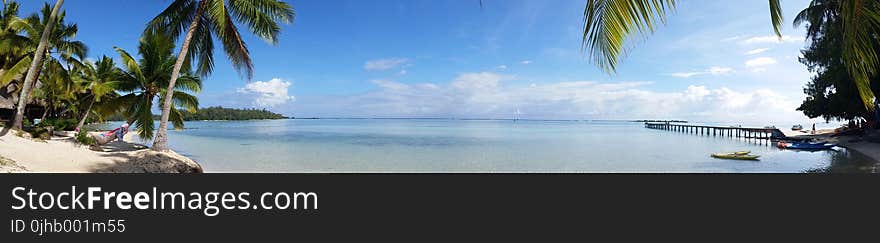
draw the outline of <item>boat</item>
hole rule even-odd
[[[722,159],[743,160],[756,160],[761,156],[757,155],[751,155],[747,153],[741,153],[744,152],[748,152],[746,151],[739,151],[741,152],[725,153],[715,153],[710,156],[712,157]]]
[[[734,154],[739,155],[745,155],[750,154],[750,151],[736,151],[738,152],[734,152]]]
[[[822,150],[831,149],[836,146],[836,144],[820,142],[777,142],[777,147],[785,149],[809,150]]]
[[[792,127],[792,131],[798,131],[803,130],[803,126],[801,125],[795,125]]]

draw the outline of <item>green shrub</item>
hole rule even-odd
[[[71,131],[75,129],[77,124],[78,124],[78,120],[71,118],[50,118],[40,122],[39,126],[43,127],[52,126],[54,127],[56,131]]]
[[[96,144],[96,143],[95,139],[91,136],[89,134],[87,130],[84,129],[77,133],[75,137],[77,142],[78,142],[85,145],[92,145]]]
[[[45,140],[49,140],[51,137],[51,135],[46,127],[36,127],[32,128],[28,128],[24,130],[30,134],[32,138]]]

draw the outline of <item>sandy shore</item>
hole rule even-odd
[[[174,152],[164,153],[149,151],[147,147],[134,142],[134,134],[130,133],[125,136],[125,142],[111,142],[102,146],[103,151],[91,151],[88,146],[77,144],[73,137],[59,136],[54,136],[49,140],[41,141],[17,136],[15,131],[0,127],[0,157],[5,158],[4,166],[0,167],[0,172],[34,172],[67,173],[122,172],[122,173],[141,172],[201,172],[201,166],[189,159]]]
[[[807,131],[806,133],[797,131],[783,131],[788,137],[797,138],[811,138],[822,141],[839,144],[837,145],[866,156],[871,159],[876,163],[880,163],[880,143],[877,141],[871,142],[869,138],[872,137],[880,137],[877,131],[869,131],[869,134],[862,135],[830,136],[835,133],[833,129],[825,129],[823,130],[819,130],[814,133]]]

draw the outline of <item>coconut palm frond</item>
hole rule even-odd
[[[582,48],[589,49],[591,58],[601,68],[608,72],[614,72],[630,38],[639,36],[644,37],[653,32],[656,26],[661,23],[665,23],[668,12],[675,8],[675,0],[588,0],[584,13]]]

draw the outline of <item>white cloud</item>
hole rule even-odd
[[[704,74],[704,72],[680,72],[678,73],[673,73],[669,75],[672,76],[682,78],[690,78],[690,77],[702,74]]]
[[[775,64],[777,63],[776,59],[768,57],[760,57],[752,59],[746,61],[744,66],[751,68],[756,68]]]
[[[802,41],[794,37],[787,35],[783,35],[780,39],[780,37],[773,35],[768,36],[758,36],[749,38],[742,41],[741,43],[746,44],[770,44],[793,43]]]
[[[754,49],[749,51],[744,54],[746,55],[754,55],[762,53],[767,51],[771,49],[769,48],[757,48],[759,49]]]
[[[506,65],[500,65],[496,67],[496,69],[501,70],[505,70],[509,67]]]
[[[701,121],[759,122],[763,124],[775,121],[799,121],[805,118],[795,110],[796,105],[793,100],[767,89],[744,91],[733,90],[725,87],[711,88],[704,86],[690,86],[681,91],[658,92],[645,89],[652,82],[611,82],[577,81],[552,83],[506,84],[513,78],[494,73],[464,73],[445,84],[422,83],[418,84],[408,84],[385,80],[372,82],[378,87],[376,91],[335,100],[332,107],[346,107],[344,112],[353,115],[380,117],[384,116],[403,117],[438,117],[509,118],[517,115],[523,118],[566,119],[626,119],[677,118]]]
[[[716,76],[722,75],[730,73],[734,71],[732,68],[727,67],[713,66],[703,71],[697,72],[679,72],[670,74],[670,76],[672,76],[682,78],[689,78],[693,76],[702,75],[707,75],[705,74]]]
[[[534,61],[528,60],[524,60],[520,62],[520,64],[527,65],[532,63]]]
[[[384,59],[380,59],[367,61],[364,65],[364,69],[368,71],[378,71],[392,69],[396,67],[409,62],[409,59],[405,58],[388,58]]]
[[[236,91],[239,93],[255,95],[253,102],[254,105],[261,107],[272,107],[286,103],[290,101],[294,101],[296,97],[288,95],[288,90],[292,82],[284,81],[278,78],[273,79],[268,81],[258,81],[247,84],[244,88],[240,88]]]

